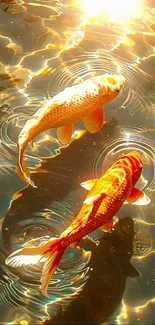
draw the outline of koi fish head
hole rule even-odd
[[[121,161],[125,166],[129,167],[130,170],[132,175],[132,182],[133,186],[135,185],[139,178],[140,177],[143,165],[142,158],[141,154],[138,152],[134,151],[129,153],[123,157],[122,157]]]
[[[120,75],[115,75],[105,74],[101,76],[100,75],[99,83],[101,87],[101,93],[103,96],[103,104],[106,104],[110,102],[118,96],[121,90],[124,86],[125,84],[125,80],[124,76]],[[103,91],[103,95],[102,93]]]

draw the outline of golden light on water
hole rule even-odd
[[[119,0],[81,0],[81,8],[85,13],[87,17],[93,17],[97,15],[102,12],[105,17],[105,15],[111,20],[118,20],[121,22],[135,18],[139,18],[140,17],[141,9],[141,0],[129,0],[131,1]]]

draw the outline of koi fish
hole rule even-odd
[[[16,170],[22,179],[33,187],[37,187],[30,178],[26,163],[23,159],[25,149],[28,143],[33,147],[33,139],[42,132],[51,128],[58,128],[57,133],[58,139],[64,144],[69,143],[72,135],[75,123],[83,119],[86,129],[91,133],[95,133],[103,126],[104,120],[104,105],[108,104],[118,96],[125,83],[125,78],[121,75],[113,75],[106,74],[92,78],[77,85],[67,88],[55,96],[46,104],[37,111],[26,123],[19,135],[18,139],[19,159],[18,166]]]
[[[68,228],[61,234],[59,238],[52,238],[46,243],[39,247],[34,247],[35,239],[28,241],[24,246],[24,247],[12,253],[6,260],[6,264],[15,267],[30,264],[35,264],[44,260],[44,265],[41,280],[41,289],[43,294],[47,296],[47,290],[50,280],[54,274],[66,249],[70,245],[77,246],[82,238],[90,233],[100,227],[105,231],[110,231],[113,226],[113,218],[126,200],[131,203],[139,205],[145,205],[150,203],[150,199],[140,190],[134,187],[140,176],[143,166],[141,154],[137,152],[131,152],[116,161],[105,173],[100,179],[88,180],[80,185],[89,191],[77,216]]]

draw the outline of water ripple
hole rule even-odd
[[[0,306],[3,307],[7,300],[7,305],[16,308],[20,308],[35,320],[40,320],[48,317],[45,306],[50,304],[54,304],[54,312],[56,312],[60,302],[61,305],[69,303],[81,290],[87,279],[87,274],[89,269],[87,265],[90,259],[91,253],[87,251],[76,248],[69,247],[60,264],[59,268],[50,283],[49,288],[49,299],[40,294],[40,280],[42,269],[42,264],[27,266],[21,268],[13,269],[6,266],[2,266],[3,274],[1,281],[3,285],[3,290],[0,296]],[[79,195],[73,192],[68,197],[65,202],[52,202],[51,211],[50,209],[39,212],[32,216],[20,221],[16,225],[16,232],[11,236],[9,238],[12,250],[20,248],[23,242],[28,241],[29,239],[38,237],[38,239],[34,240],[34,245],[38,246],[40,244],[47,242],[49,237],[57,236],[69,226],[74,216],[72,211],[74,206],[73,202],[77,202]],[[10,230],[8,225],[7,231],[9,235]]]
[[[148,132],[148,129],[136,127],[135,128],[131,127],[122,127],[118,133],[118,137],[114,140],[107,143],[107,147],[101,150],[98,154],[94,162],[93,167],[93,174],[95,179],[98,175],[102,175],[109,167],[113,162],[121,156],[133,150],[137,150],[142,154],[143,160],[144,165],[142,174],[138,182],[141,189],[149,191],[154,192],[155,188],[155,157],[154,134],[154,129],[150,130],[153,132]],[[147,132],[147,138],[145,135]]]
[[[48,99],[52,97],[60,91],[69,86],[82,82],[91,77],[105,73],[120,73],[124,75],[126,79],[126,85],[124,93],[122,93],[121,102],[119,97],[115,102],[115,106],[113,103],[109,107],[118,107],[120,106],[125,108],[128,112],[133,114],[137,111],[144,111],[149,110],[153,111],[154,99],[153,95],[154,83],[153,77],[148,73],[139,68],[139,64],[136,63],[136,58],[132,59],[133,58],[126,59],[125,56],[124,51],[120,51],[108,52],[101,49],[97,49],[92,52],[85,51],[85,43],[82,48],[75,49],[71,49],[68,51],[63,51],[59,57],[48,61],[48,70],[42,76],[41,74],[34,78],[27,86],[26,92],[29,97],[34,94],[28,91],[31,87],[31,82],[33,82],[33,87],[37,89],[41,85],[43,80],[44,86],[44,98]],[[149,92],[151,88],[153,92]]]

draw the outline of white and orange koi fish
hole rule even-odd
[[[101,226],[103,230],[108,231],[112,229],[113,225],[113,218],[126,200],[131,203],[139,205],[145,205],[150,203],[150,199],[140,190],[134,187],[140,176],[143,165],[141,155],[137,152],[131,152],[116,161],[105,173],[101,178],[87,181],[81,184],[85,189],[90,190],[84,201],[81,209],[77,216],[69,227],[63,232],[59,238],[52,238],[46,243],[39,247],[34,247],[34,239],[27,242],[24,247],[12,253],[6,260],[6,264],[15,267],[28,264],[34,264],[44,260],[44,265],[41,280],[41,290],[46,296],[48,286],[51,278],[55,272],[65,251],[69,245],[77,246],[82,238]]]
[[[92,78],[77,85],[67,88],[55,96],[42,107],[28,120],[20,133],[18,138],[19,158],[19,163],[17,168],[17,172],[23,180],[32,186],[35,187],[34,183],[30,178],[26,163],[23,159],[24,152],[27,145],[29,142],[33,147],[33,139],[42,132],[51,128],[58,128],[57,133],[58,139],[64,144],[69,143],[72,135],[75,123],[83,119],[87,130],[91,133],[97,132],[102,126],[104,122],[104,105],[109,103],[118,96],[125,83],[125,78],[121,75],[113,75],[105,74],[100,76]]]

